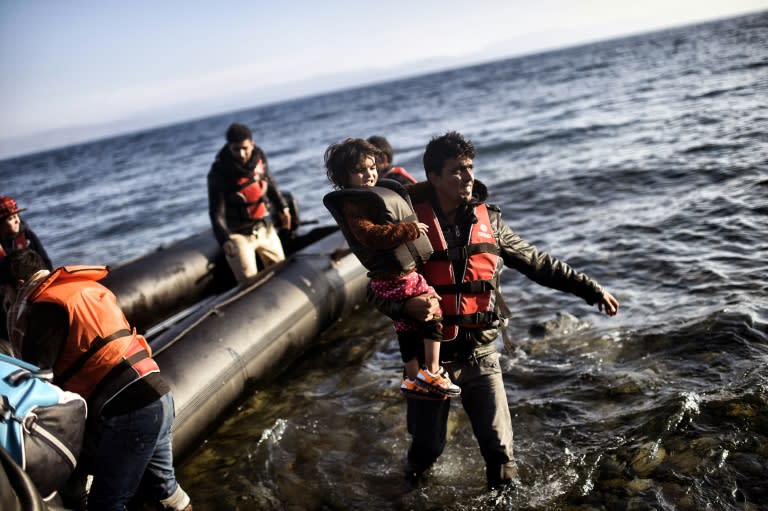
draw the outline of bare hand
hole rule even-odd
[[[282,229],[286,230],[290,230],[291,226],[291,215],[289,211],[285,210],[279,214],[279,217],[281,221],[281,225]]]
[[[429,229],[429,225],[420,222],[416,222],[416,224],[420,233],[420,235],[425,236],[427,235]]]
[[[612,295],[605,290],[601,299],[597,304],[600,311],[602,312],[604,311],[606,315],[610,316],[614,316],[618,314],[619,308],[619,301]]]
[[[435,315],[440,314],[439,301],[442,298],[433,291],[432,291],[427,293],[410,298],[405,303],[403,309],[405,314],[419,321],[427,321],[434,319]]]

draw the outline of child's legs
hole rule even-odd
[[[440,345],[442,337],[442,325],[436,321],[422,323],[396,322],[402,358],[405,364],[406,375],[412,379],[422,364],[434,375],[438,372],[440,365]]]
[[[415,379],[421,366],[421,362],[424,358],[424,353],[421,334],[417,331],[409,330],[411,331],[398,331],[398,338],[401,356],[404,366],[406,377],[411,380]]]
[[[375,278],[370,281],[370,289],[378,296],[388,301],[405,301],[411,298],[424,295],[430,293],[435,294],[434,289],[427,283],[425,278],[419,272],[413,272],[394,279],[377,279]],[[439,307],[439,303],[435,297],[434,303],[436,303],[435,310],[433,313],[435,317],[428,319],[428,321],[441,319],[442,313]]]
[[[418,358],[415,357],[404,363],[406,364],[404,366],[405,371],[405,375],[407,379],[411,380],[415,380],[419,372],[420,366]]]
[[[412,319],[394,321],[394,326],[398,336],[402,359],[405,364],[406,377],[414,379],[422,363],[426,362],[426,367],[435,374],[439,369],[439,343],[442,339],[442,326],[437,319],[423,322]],[[370,287],[374,293],[388,300],[400,301],[435,291],[426,282],[423,276],[415,271],[398,279],[372,279]],[[437,316],[441,318],[441,312],[438,307]]]
[[[440,365],[439,355],[440,353],[440,341],[437,341],[429,339],[424,339],[425,359],[425,366],[431,373],[435,374],[439,371]]]

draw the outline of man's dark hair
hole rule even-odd
[[[467,158],[474,159],[475,155],[475,148],[471,141],[467,140],[459,133],[455,131],[451,131],[441,136],[432,138],[425,148],[425,152],[423,158],[423,163],[426,173],[440,174],[444,165],[445,161],[455,158]]]
[[[12,253],[4,259],[2,266],[2,281],[15,287],[19,280],[27,281],[38,271],[46,268],[45,263],[40,255],[32,249],[23,249]]]
[[[251,130],[246,126],[242,124],[236,123],[232,123],[228,128],[226,134],[226,139],[228,143],[239,143],[245,140],[252,140],[253,138]]]
[[[392,147],[386,138],[382,136],[376,135],[368,137],[367,141],[379,149],[387,158],[390,165],[392,164],[393,160],[394,153]]]
[[[342,188],[346,187],[349,181],[349,176],[368,155],[375,160],[380,156],[381,152],[378,148],[366,140],[358,138],[348,138],[340,142],[333,144],[326,149],[324,157],[327,178],[333,183],[335,188]]]

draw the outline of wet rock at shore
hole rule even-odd
[[[581,320],[566,312],[558,312],[555,318],[549,320],[534,324],[529,329],[529,334],[534,337],[542,338],[554,335],[567,335],[584,329],[589,326],[589,323]]]

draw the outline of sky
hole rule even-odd
[[[274,1],[122,0],[0,0],[0,158],[108,135],[226,112],[296,97],[462,65],[768,9],[768,0],[491,0],[364,0]]]

